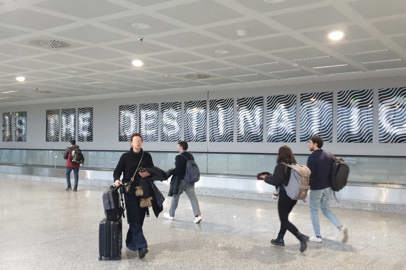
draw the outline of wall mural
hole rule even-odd
[[[184,140],[191,142],[206,142],[207,120],[207,103],[205,99],[201,101],[193,101],[185,102],[184,113],[185,111],[184,122]]]
[[[120,105],[119,108],[119,141],[122,142],[128,142],[130,139],[132,134],[136,132],[137,132],[138,127],[137,106],[135,105]]]
[[[278,95],[276,96],[271,96],[267,98],[266,127],[267,125],[267,142],[296,142],[296,111],[297,106],[296,101],[296,95]]]
[[[237,132],[237,142],[263,142],[263,117],[264,97],[250,97],[248,98],[243,98],[237,99]]]
[[[209,116],[210,136],[210,142],[233,142],[234,130],[234,99],[220,99],[218,100],[210,100],[209,104],[210,108]]]
[[[13,140],[12,135],[12,113],[8,112],[7,113],[3,113],[3,142],[9,142]]]
[[[60,110],[47,110],[46,113],[46,141],[49,142],[57,142],[59,141],[60,127]]]
[[[14,115],[14,119],[13,124],[14,122],[14,127],[15,141],[18,142],[26,142],[27,140],[27,112],[15,112]]]
[[[182,105],[181,102],[169,102],[165,103],[161,103],[161,114],[160,118],[161,128],[161,141],[166,142],[176,142],[181,140],[181,135],[182,113],[181,109]]]
[[[158,140],[158,130],[159,104],[157,103],[154,103],[150,104],[142,104],[139,106],[140,110],[139,109],[140,121],[140,131],[143,136],[145,142],[157,142]]]
[[[379,143],[406,143],[406,87],[402,87],[400,88],[396,88],[380,89],[379,92]]]
[[[89,107],[85,108],[78,108],[78,141],[81,142],[92,142],[93,140],[93,108]]]
[[[373,137],[373,90],[348,90],[338,92],[337,107],[337,142],[344,143],[372,143]]]
[[[60,137],[62,142],[68,142],[76,138],[76,110],[74,109],[62,109],[61,112],[61,121],[60,125],[61,131]]]
[[[333,93],[329,92],[321,92],[317,93],[309,93],[301,94],[300,103],[300,138],[301,142],[305,142],[309,140],[311,136],[318,135],[322,137],[324,141],[328,142],[332,142],[332,132],[333,110]]]

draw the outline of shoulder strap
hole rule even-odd
[[[134,181],[140,167],[141,163],[143,159],[144,154],[144,150],[142,150],[142,154],[136,169],[133,176],[132,175],[131,181]]]

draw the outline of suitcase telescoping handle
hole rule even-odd
[[[122,214],[123,218],[125,218],[125,213],[126,207],[125,209],[125,204],[123,196],[124,192],[124,187],[121,185],[117,187],[113,185],[112,185],[109,187],[113,190],[118,191],[119,197],[120,197],[119,199],[121,203],[121,208],[123,209],[123,213]]]

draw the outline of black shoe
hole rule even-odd
[[[272,239],[271,242],[272,245],[276,246],[280,246],[284,247],[285,245],[284,240],[282,239]]]
[[[77,188],[75,188],[74,187],[73,192],[77,192]]]
[[[305,235],[301,234],[299,237],[300,245],[300,252],[304,253],[303,252],[307,249],[307,242],[309,241],[309,237]]]
[[[64,190],[69,191],[73,189],[70,187],[68,187]]]
[[[144,249],[140,249],[139,252],[139,258],[141,259],[145,258],[146,254],[149,252],[147,248],[142,248]]]

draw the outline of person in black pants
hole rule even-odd
[[[276,239],[271,240],[271,244],[278,246],[284,246],[284,237],[287,231],[293,234],[300,242],[300,251],[303,252],[307,249],[307,244],[309,237],[301,233],[294,224],[289,221],[289,215],[296,204],[298,200],[293,200],[289,198],[284,187],[288,185],[291,173],[291,168],[290,168],[284,164],[296,164],[296,161],[291,149],[287,146],[283,146],[279,148],[277,160],[277,164],[272,175],[266,172],[258,174],[257,178],[264,181],[269,184],[279,188],[278,211],[281,224],[278,235]]]

